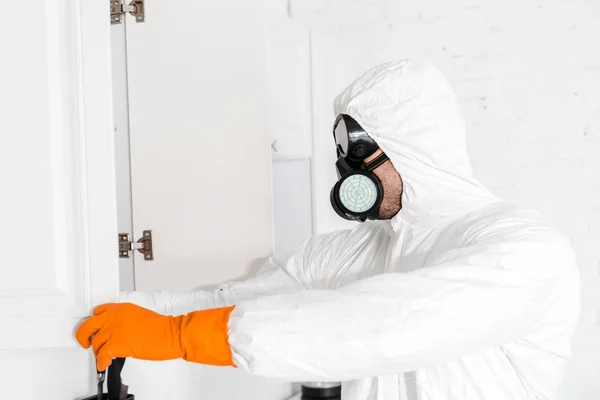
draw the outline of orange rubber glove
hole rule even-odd
[[[93,316],[84,321],[75,334],[81,346],[86,349],[92,346],[97,362],[97,371],[105,371],[112,362],[113,358],[129,357],[146,360],[168,360],[182,358],[188,361],[217,366],[234,366],[228,340],[228,324],[229,316],[234,307],[217,308],[192,312],[185,315],[175,317],[162,315],[131,303],[110,303],[96,307]]]

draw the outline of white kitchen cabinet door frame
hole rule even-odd
[[[110,21],[105,1],[82,1],[33,0],[25,5],[19,2],[3,2],[4,15],[9,16],[0,26],[0,53],[4,56],[0,65],[0,180],[3,186],[0,201],[0,251],[3,256],[0,266],[0,382],[3,397],[26,399],[49,398],[74,400],[94,393],[96,372],[91,351],[81,349],[75,339],[75,329],[90,313],[95,305],[117,300],[119,291],[116,200],[110,56]]]
[[[109,25],[106,18],[98,18],[99,13],[106,15],[105,9],[94,2],[76,2],[65,4],[53,1],[48,4],[45,18],[47,54],[47,87],[39,89],[48,96],[48,109],[29,109],[30,116],[47,121],[45,140],[49,148],[40,150],[43,158],[24,166],[24,196],[22,205],[25,229],[33,228],[44,236],[36,237],[35,232],[27,232],[27,237],[8,237],[4,244],[9,246],[14,240],[25,244],[29,255],[26,266],[20,252],[5,251],[6,280],[0,292],[0,317],[3,326],[11,329],[0,329],[0,349],[17,349],[75,347],[74,328],[82,318],[88,315],[93,305],[105,301],[113,301],[118,295],[118,254],[116,250],[116,205],[112,114]],[[28,269],[31,275],[15,275],[7,267]],[[40,169],[43,164],[50,168],[42,179]],[[43,272],[43,278],[35,278],[36,268]]]

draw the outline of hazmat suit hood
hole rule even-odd
[[[427,63],[409,60],[402,60],[385,63],[369,70],[352,82],[334,101],[335,114],[347,114],[356,120],[388,156],[403,180],[402,210],[392,219],[392,226],[400,220],[411,222],[433,222],[468,212],[499,200],[473,177],[465,141],[465,125],[456,96],[442,73]]]

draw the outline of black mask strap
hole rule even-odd
[[[365,164],[365,169],[366,167],[367,171],[372,171],[380,166],[384,163],[389,159],[385,153],[382,153],[374,159],[369,162]]]

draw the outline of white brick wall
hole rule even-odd
[[[346,226],[329,210],[328,191],[334,179],[332,149],[320,147],[329,145],[333,96],[363,70],[384,61],[399,58],[417,58],[432,62],[449,77],[459,96],[468,125],[468,143],[476,175],[497,194],[512,202],[538,209],[549,223],[557,227],[571,238],[577,251],[584,283],[584,308],[574,347],[575,357],[563,386],[561,399],[596,400],[600,397],[600,0],[528,1],[509,0],[498,2],[476,0],[400,2],[353,1],[345,13],[335,12],[345,5],[343,0],[291,0],[291,15],[312,29],[311,60],[313,119],[313,144],[315,228],[319,231],[326,231]]]
[[[555,2],[526,2],[509,1],[444,13],[421,24],[416,16],[413,24],[403,24],[391,27],[380,53],[382,59],[413,56],[434,62],[447,73],[461,100],[468,126],[468,140],[476,175],[498,194],[510,201],[539,209],[548,221],[570,236],[577,251],[584,283],[584,305],[580,327],[574,347],[575,359],[563,386],[562,399],[598,399],[600,395],[600,108],[600,2],[585,1]]]

